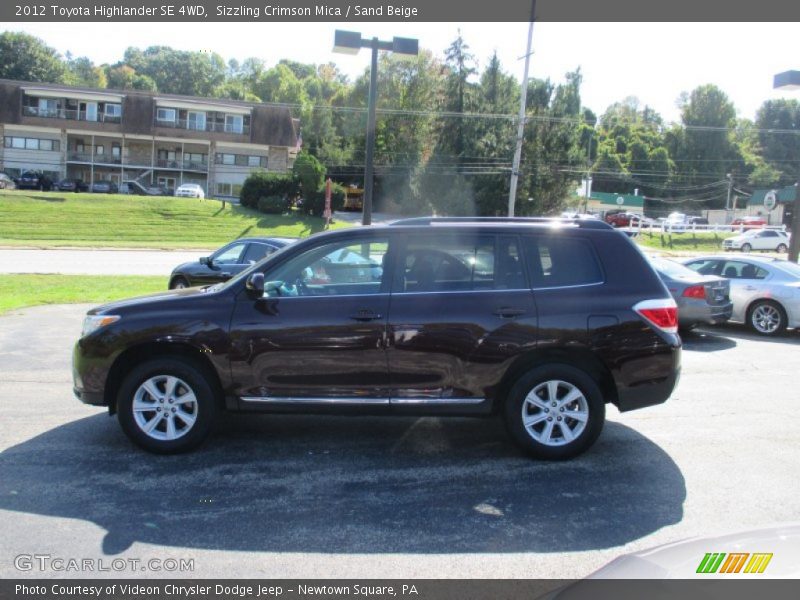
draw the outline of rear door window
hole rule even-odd
[[[531,281],[534,288],[549,288],[599,284],[604,281],[603,273],[593,247],[589,241],[581,238],[556,235],[548,236],[523,236],[523,245]]]

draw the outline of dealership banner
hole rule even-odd
[[[69,580],[0,580],[0,600],[292,600],[314,598],[332,600],[392,600],[400,598],[412,600],[626,600],[657,600],[677,598],[684,600],[742,600],[756,598],[767,600],[794,600],[797,596],[797,583],[790,580],[732,580],[713,577],[697,580],[520,580],[298,580]]]
[[[399,0],[189,0],[176,2],[168,0],[4,0],[0,4],[0,22],[89,22],[93,21],[138,22],[353,22],[407,21],[432,22],[502,22],[529,21],[533,13],[537,21],[585,22],[690,21],[718,22],[723,21],[794,21],[800,19],[800,3],[783,0],[673,0],[666,1],[616,0]],[[680,39],[677,26],[676,36],[670,40],[651,40],[652,43],[670,43]],[[598,41],[612,44],[614,40],[602,40],[602,31],[598,31]]]

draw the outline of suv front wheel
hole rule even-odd
[[[216,417],[216,403],[213,388],[201,370],[191,362],[176,358],[164,358],[148,361],[137,366],[124,379],[117,397],[117,408],[118,418],[123,430],[132,441],[146,450],[161,454],[171,454],[187,451],[199,445],[210,431]]]
[[[552,460],[564,460],[581,454],[595,442],[603,427],[605,416],[605,404],[597,383],[585,372],[566,364],[551,364],[535,368],[521,377],[511,389],[505,407],[505,421],[510,433],[516,442],[529,454],[537,458]]]

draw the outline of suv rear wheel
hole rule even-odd
[[[126,435],[135,443],[146,450],[156,453],[169,454],[190,450],[200,444],[210,431],[216,417],[216,403],[213,387],[200,369],[191,362],[175,358],[164,358],[148,361],[137,366],[125,377],[117,396],[118,419]]]
[[[537,458],[552,460],[564,460],[578,455],[586,450],[595,442],[603,427],[605,416],[605,404],[598,385],[587,373],[567,364],[550,364],[535,368],[520,378],[510,391],[505,407],[505,421],[510,433],[516,442],[529,454]]]

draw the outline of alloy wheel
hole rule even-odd
[[[171,441],[182,437],[190,431],[197,420],[199,405],[194,392],[186,382],[172,375],[155,375],[142,382],[135,392],[132,405],[134,421],[139,429],[150,438],[161,441]]]
[[[547,446],[561,446],[571,443],[583,433],[589,420],[589,404],[583,393],[574,385],[562,380],[549,380],[539,384],[530,391],[522,404],[522,421],[526,431],[535,441]]]

